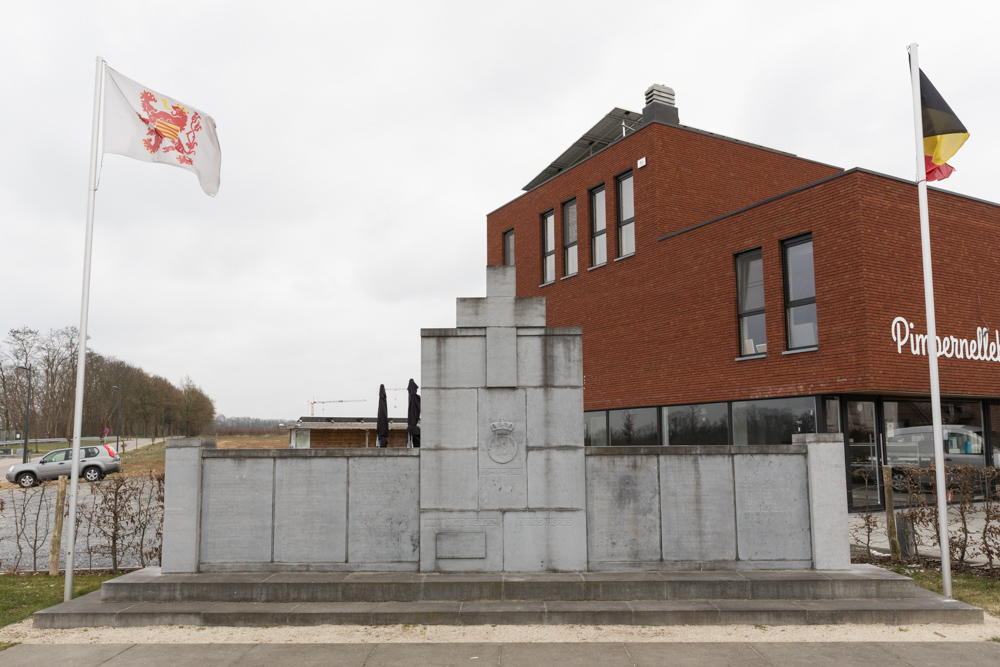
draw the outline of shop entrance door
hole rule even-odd
[[[848,479],[848,495],[850,510],[857,511],[882,505],[881,457],[878,445],[878,435],[876,415],[876,403],[872,400],[846,401],[846,451]]]

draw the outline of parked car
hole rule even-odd
[[[887,456],[889,464],[893,466],[892,477],[892,484],[895,491],[902,492],[907,490],[907,468],[927,469],[934,461],[933,428],[929,426],[898,428],[887,439]],[[982,468],[986,463],[984,454],[985,444],[979,427],[971,426],[944,425],[942,436],[944,451],[945,468],[970,465]],[[920,474],[919,479],[921,486],[930,487],[935,480],[929,475]],[[949,485],[953,482],[949,473],[946,480]]]
[[[7,481],[16,483],[25,488],[29,488],[42,481],[56,479],[62,475],[70,476],[71,472],[72,449],[61,449],[50,452],[37,461],[11,466],[6,475]],[[81,446],[80,477],[91,482],[98,481],[107,474],[121,471],[121,462],[117,453],[109,445],[95,446]]]

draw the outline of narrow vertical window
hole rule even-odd
[[[805,235],[783,242],[783,248],[787,346],[788,350],[818,346],[818,335],[814,272],[813,247],[811,235]]]
[[[633,177],[631,172],[618,178],[617,183],[618,215],[618,242],[619,258],[635,253],[634,203]]]
[[[503,261],[505,266],[513,266],[515,262],[514,257],[514,229],[510,229],[503,233]]]
[[[736,261],[738,296],[738,310],[740,345],[740,356],[746,356],[766,353],[767,347],[764,305],[764,293],[762,259],[762,250],[759,248],[736,255]]]
[[[605,264],[607,260],[606,210],[605,205],[605,188],[602,186],[590,192],[591,228],[591,266],[599,266]]]
[[[578,268],[577,243],[577,205],[575,199],[564,204],[562,208],[562,216],[564,249],[564,274],[567,276],[576,275]]]
[[[542,215],[542,247],[543,251],[542,255],[543,284],[552,282],[555,278],[555,238],[554,211],[550,211]]]

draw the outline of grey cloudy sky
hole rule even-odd
[[[106,155],[97,200],[89,329],[92,348],[178,382],[188,374],[226,415],[289,418],[308,413],[307,399],[370,399],[363,410],[374,416],[378,383],[397,388],[419,375],[419,328],[455,326],[454,298],[484,294],[485,214],[520,194],[519,189],[615,105],[639,112],[650,83],[674,87],[682,123],[846,168],[860,166],[904,178],[914,177],[913,128],[905,46],[920,42],[921,65],[973,135],[952,163],[959,171],[941,187],[1000,202],[1000,178],[988,160],[1000,152],[998,59],[995,46],[1000,4],[925,2],[511,2],[69,2],[4,0],[0,25],[2,80],[0,188],[0,334],[20,325],[45,330],[79,323],[95,55],[141,84],[203,110],[216,118],[223,157],[221,190],[215,199],[204,196],[191,172]]]

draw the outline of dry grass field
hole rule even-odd
[[[246,436],[216,436],[218,449],[257,449],[288,448],[289,444],[289,437],[287,433],[282,434]]]

